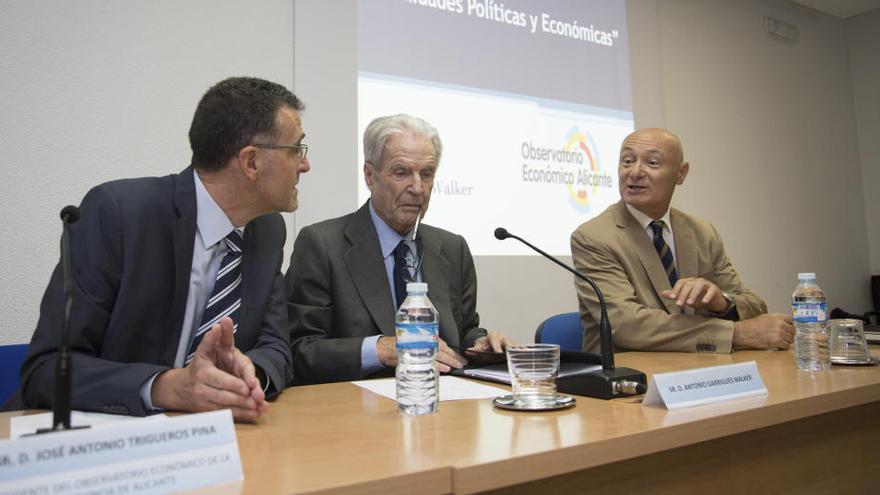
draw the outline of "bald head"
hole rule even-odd
[[[689,169],[688,163],[683,161],[683,150],[679,138],[672,132],[658,128],[646,128],[637,130],[627,136],[621,146],[618,174],[621,197],[625,202],[654,219],[659,219],[665,214],[669,207],[675,187],[683,183]]]
[[[661,128],[644,128],[636,130],[627,136],[622,144],[622,148],[627,146],[627,144],[640,143],[653,147],[659,151],[666,153],[672,163],[679,166],[683,161],[683,148],[680,140],[678,136],[672,132]]]

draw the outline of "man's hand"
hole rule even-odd
[[[387,367],[396,367],[398,360],[396,349],[396,337],[381,336],[377,341],[376,346],[377,357],[382,364]]]
[[[449,373],[453,368],[460,369],[467,365],[467,360],[447,345],[442,339],[439,339],[439,350],[437,356],[438,370],[442,373]]]
[[[733,348],[768,349],[776,348],[783,349],[789,349],[794,339],[795,332],[790,315],[778,314],[764,314],[751,319],[735,322],[733,338]]]
[[[449,372],[453,368],[459,369],[463,367],[467,364],[467,360],[449,347],[442,339],[438,339],[439,348],[436,357],[438,365],[438,370],[443,373]],[[384,336],[378,339],[376,348],[378,358],[383,365],[390,367],[396,367],[398,362],[396,350],[396,338]]]
[[[231,409],[235,419],[239,421],[254,421],[262,414],[268,411],[268,404],[256,376],[253,362],[234,346],[233,323],[227,316],[211,328],[202,339],[191,362],[183,368],[169,370],[157,376],[153,383],[151,393],[153,404],[161,409],[191,412],[209,411],[226,408]]]
[[[714,313],[720,313],[725,311],[728,307],[728,302],[724,297],[721,290],[713,283],[705,279],[696,277],[697,278],[685,278],[679,279],[671,290],[666,290],[661,292],[661,296],[670,299],[674,299],[677,306],[681,307],[687,305],[697,309],[705,308]]]
[[[491,331],[485,336],[477,339],[472,347],[466,350],[471,350],[481,352],[494,352],[498,353],[503,352],[506,347],[514,345],[514,343],[504,334],[497,331]]]

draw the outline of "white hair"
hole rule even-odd
[[[363,138],[365,161],[371,164],[375,170],[379,170],[386,140],[392,135],[406,132],[410,132],[430,139],[433,145],[438,164],[440,159],[442,148],[442,143],[436,129],[423,119],[405,114],[398,114],[389,116],[379,117],[373,120],[366,128]]]

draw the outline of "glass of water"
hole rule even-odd
[[[558,375],[560,356],[560,349],[558,344],[526,344],[506,347],[508,367],[510,373],[514,402],[518,407],[538,409],[555,405],[557,399],[556,394],[556,379]]]
[[[871,362],[871,358],[863,328],[863,321],[856,319],[835,319],[829,321],[831,338],[831,348],[830,352],[832,362],[843,364],[863,364]]]

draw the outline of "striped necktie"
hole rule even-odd
[[[410,282],[414,282],[416,276],[415,269],[416,267],[413,253],[407,241],[401,240],[393,252],[394,256],[394,267],[393,272],[395,295],[398,309],[407,297],[406,284]]]
[[[204,311],[201,325],[193,335],[185,361],[186,365],[194,358],[195,352],[206,332],[223,318],[228,316],[232,318],[235,332],[238,326],[241,301],[241,277],[242,245],[243,241],[241,232],[235,229],[223,239],[227,249],[226,253],[221,262],[212,291]]]
[[[672,253],[669,247],[664,240],[662,233],[665,226],[665,222],[661,220],[656,220],[649,223],[653,233],[653,243],[658,254],[661,260],[671,287],[674,287],[678,279],[677,271]]]

